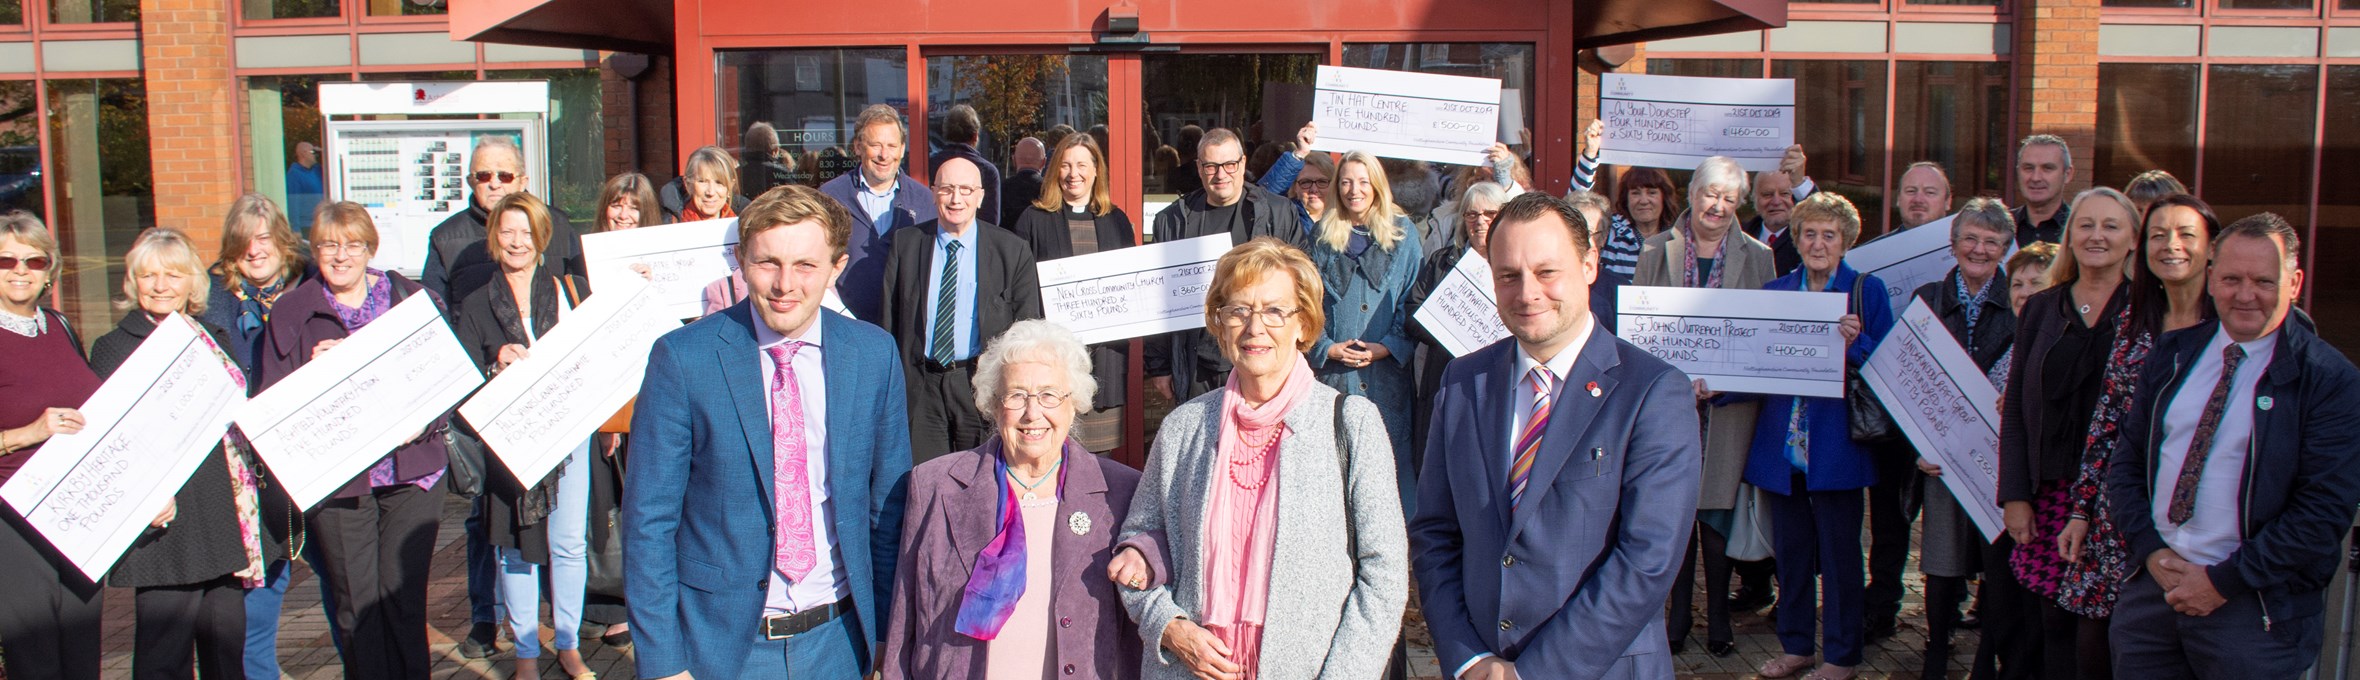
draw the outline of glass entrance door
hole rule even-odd
[[[963,105],[973,109],[980,127],[972,151],[988,161],[1002,186],[986,189],[996,193],[1001,215],[983,215],[984,220],[1006,227],[1039,195],[1048,154],[1067,134],[1086,133],[1097,134],[1101,148],[1106,144],[1109,93],[1107,56],[1059,54],[988,54],[968,56],[930,56],[926,58],[926,157],[930,178],[933,166],[953,155],[970,151],[956,135],[966,134],[966,122],[953,120],[952,108]]]
[[[1204,132],[1223,127],[1238,134],[1247,152],[1247,180],[1256,179],[1275,162],[1284,144],[1290,143],[1299,127],[1311,120],[1312,83],[1322,55],[1311,53],[1179,53],[1141,55],[1140,60],[1141,133],[1136,147],[1111,153],[1139,153],[1143,191],[1142,220],[1148,224],[1163,207],[1203,185],[1195,163],[1197,143]]]

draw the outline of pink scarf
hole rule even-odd
[[[1308,395],[1315,378],[1307,360],[1299,355],[1278,395],[1260,406],[1249,406],[1239,390],[1240,375],[1233,371],[1223,393],[1218,452],[1213,469],[1206,528],[1204,621],[1207,629],[1223,639],[1232,649],[1231,659],[1252,673],[1258,659],[1260,632],[1265,620],[1276,534],[1278,455],[1287,434],[1283,418]]]

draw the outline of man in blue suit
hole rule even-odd
[[[888,105],[878,104],[865,108],[856,120],[852,149],[859,166],[823,184],[820,190],[844,208],[851,220],[847,244],[849,256],[837,287],[840,297],[856,318],[874,324],[882,324],[882,302],[885,294],[884,265],[891,243],[891,231],[938,218],[933,194],[927,186],[902,171],[907,130],[898,112]]]
[[[1453,453],[1427,457],[1420,479],[1417,512],[1410,522],[1414,569],[1442,668],[1460,680],[1531,678],[1670,678],[1674,671],[1660,613],[1693,524],[1702,454],[1692,388],[1684,373],[1600,328],[1587,307],[1598,264],[1586,222],[1570,203],[1529,192],[1502,206],[1488,245],[1501,316],[1512,337],[1450,362],[1435,402],[1427,450]]]
[[[843,207],[813,189],[788,184],[768,191],[741,212],[739,260],[751,294],[747,300],[666,335],[654,345],[633,420],[632,456],[624,496],[625,576],[639,677],[855,679],[867,673],[881,634],[901,528],[906,478],[911,466],[902,372],[892,339],[873,325],[821,309],[824,292],[844,270],[850,220]]]

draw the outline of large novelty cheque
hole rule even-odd
[[[1232,247],[1226,233],[1039,262],[1037,266],[1046,319],[1072,330],[1083,343],[1098,343],[1203,327],[1204,303],[1219,257]]]
[[[651,294],[677,319],[692,319],[703,315],[703,288],[732,274],[737,267],[735,253],[738,242],[738,219],[734,217],[587,234],[580,237],[592,291],[619,290],[635,279],[653,284]]]
[[[1490,283],[1490,266],[1482,254],[1470,248],[1428,296],[1412,317],[1454,357],[1463,356],[1510,335],[1499,315],[1494,289]]]
[[[238,426],[297,506],[308,510],[426,428],[483,382],[482,375],[426,294],[415,294],[254,398],[237,418]]]
[[[1940,478],[1987,539],[1995,541],[2004,527],[1996,493],[1999,436],[1998,391],[1922,299],[1913,301],[1897,318],[1899,322],[1883,340],[1862,369],[1862,377],[1922,456],[1943,468]]]
[[[118,560],[222,440],[233,417],[245,400],[244,377],[204,332],[183,315],[175,314],[158,323],[155,330],[79,409],[86,421],[83,431],[54,435],[0,490],[0,495],[87,578],[97,582]]]
[[[1819,397],[1844,397],[1846,347],[1837,323],[1847,312],[1847,296],[1843,293],[1627,286],[1618,289],[1618,336],[1668,362],[1715,391]]]
[[[1794,143],[1795,96],[1793,79],[1754,79],[1605,74],[1601,83],[1600,114],[1606,127],[1600,163],[1691,170],[1709,156],[1731,157],[1748,171],[1776,171],[1786,148]]]
[[[1317,69],[1313,121],[1320,130],[1312,150],[1338,152],[1365,151],[1378,156],[1460,165],[1483,165],[1484,151],[1496,140],[1500,120],[1501,82],[1495,79],[1319,65]]]
[[[541,480],[638,393],[652,345],[662,335],[682,325],[680,319],[658,298],[656,286],[625,276],[616,288],[602,289],[531,346],[527,357],[506,367],[458,410],[517,480]]]
[[[1885,235],[1850,250],[1844,261],[1863,274],[1872,276],[1885,284],[1896,319],[1910,302],[1916,289],[1927,283],[1943,279],[1957,265],[1950,238],[1952,215],[1910,229]],[[2004,290],[2006,283],[2002,281],[1997,283]]]

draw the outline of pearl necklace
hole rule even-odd
[[[1266,464],[1278,447],[1282,425],[1276,425],[1266,429],[1269,433],[1264,441],[1256,442],[1253,436],[1243,429],[1239,431],[1240,439],[1249,455],[1229,461],[1228,476],[1238,487],[1247,491],[1258,491],[1270,481],[1269,468]],[[1253,474],[1251,482],[1240,474]]]

